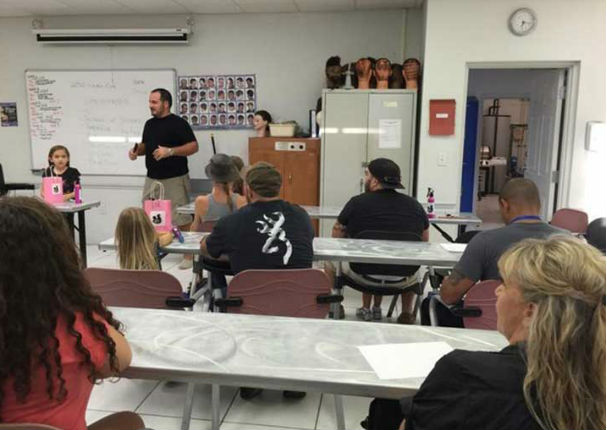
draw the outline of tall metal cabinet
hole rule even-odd
[[[323,90],[323,111],[321,165],[321,205],[342,207],[353,196],[359,194],[363,191],[364,168],[367,162],[379,157],[389,158],[400,166],[405,193],[412,194],[414,166],[416,104],[417,90]],[[322,223],[321,235],[330,236],[333,219]]]

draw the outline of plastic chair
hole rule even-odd
[[[105,304],[109,306],[116,306],[161,309],[175,309],[192,308],[196,300],[182,298],[182,289],[178,280],[168,273],[160,271],[144,270],[129,270],[98,268],[87,268],[84,272],[94,291],[101,296]],[[182,419],[182,430],[188,430],[190,421],[195,383],[188,383],[186,399]]]
[[[278,270],[248,270],[238,273],[231,281],[228,288],[228,298],[215,300],[215,306],[233,313],[311,318],[325,318],[329,312],[330,303],[342,302],[343,296],[331,294],[331,284],[325,273],[317,269],[280,269]]]
[[[193,307],[195,300],[181,298],[182,289],[178,280],[170,274],[162,271],[142,270],[129,270],[98,268],[87,268],[84,272],[94,291],[101,296],[105,304],[109,306],[115,306],[159,309]]]
[[[306,318],[325,318],[329,312],[330,303],[338,303],[343,300],[343,296],[331,294],[331,283],[323,271],[316,269],[281,269],[279,270],[248,270],[238,273],[231,281],[228,288],[229,298],[215,300],[215,305],[232,313],[284,316]],[[345,429],[345,422],[342,397],[334,395],[338,429]]]
[[[486,280],[477,283],[468,291],[464,298],[464,307],[456,306],[450,307],[450,311],[455,315],[463,318],[464,327],[474,329],[497,330],[497,316],[495,306],[496,301],[495,290],[502,282],[498,280]],[[436,294],[431,296],[429,309],[431,324],[437,326],[436,306],[440,299],[440,295]]]
[[[603,216],[603,218],[598,218],[592,221],[588,226],[586,232],[585,237],[588,243],[598,249],[605,255],[606,249],[606,220]]]
[[[30,183],[6,183],[4,177],[2,165],[0,162],[0,196],[5,196],[9,191],[26,190],[30,190],[35,191],[35,185]]]
[[[557,227],[565,229],[576,234],[583,234],[586,232],[588,225],[588,216],[585,212],[573,209],[565,208],[556,211],[551,219],[550,224]]]
[[[350,269],[354,272],[374,283],[380,282],[381,286],[370,285],[353,279],[342,273],[337,279],[337,285],[339,290],[345,285],[361,292],[376,295],[389,295],[393,296],[387,315],[387,317],[391,317],[397,301],[400,294],[410,291],[416,292],[417,297],[413,313],[415,316],[419,308],[424,282],[418,282],[406,287],[393,285],[416,274],[420,266],[413,266],[380,264],[350,263]],[[375,230],[367,230],[357,234],[356,239],[368,239],[402,241],[421,241],[421,237],[415,233],[407,232],[377,231]],[[395,277],[400,279],[392,279]]]

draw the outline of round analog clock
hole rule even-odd
[[[528,8],[521,8],[516,10],[510,15],[508,23],[509,28],[511,32],[515,35],[519,36],[523,36],[529,34],[535,28],[537,21],[534,11]]]

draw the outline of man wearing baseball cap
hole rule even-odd
[[[405,194],[395,191],[404,188],[401,182],[401,174],[399,166],[391,160],[386,158],[378,158],[371,161],[365,170],[365,193],[352,197],[341,211],[331,233],[333,237],[355,237],[363,231],[409,232],[417,234],[424,241],[428,241],[428,234],[429,223],[426,212],[417,200]],[[382,296],[378,295],[373,296],[373,308],[371,308],[371,294],[363,293],[363,306],[356,311],[357,317],[366,321],[381,320],[381,306]],[[403,311],[398,318],[397,322],[412,324],[414,319],[411,309],[414,297],[413,291],[402,294]],[[372,287],[382,285],[379,280],[375,282],[367,276],[364,277],[350,269],[349,263],[341,263],[342,273],[358,283]],[[389,284],[398,287],[405,287],[416,282],[416,275]],[[332,263],[327,263],[325,269],[330,278],[334,280],[335,268]]]
[[[309,216],[301,207],[282,200],[279,195],[282,182],[281,174],[270,163],[258,162],[248,169],[244,178],[243,190],[249,204],[237,211],[220,219],[215,226],[211,234],[201,241],[201,253],[206,256],[217,259],[223,256],[229,257],[231,268],[234,273],[249,269],[291,269],[312,267],[314,230]],[[259,394],[262,389],[250,388],[241,388],[240,393],[242,398],[249,399]],[[302,392],[284,391],[285,397],[300,398],[306,394]]]

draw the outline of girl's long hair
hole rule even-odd
[[[501,257],[498,264],[502,278],[512,281],[520,287],[523,299],[536,307],[529,329],[527,352],[527,370],[523,387],[525,400],[530,411],[544,429],[605,429],[605,257],[592,247],[572,237],[555,236],[547,240],[527,239],[514,246]]]
[[[120,268],[134,270],[159,270],[158,261],[156,255],[156,233],[152,224],[144,210],[137,207],[130,207],[123,210],[120,215],[116,226],[115,237]]]
[[[116,329],[120,329],[120,324],[104,306],[100,297],[93,292],[80,267],[80,259],[63,216],[57,211],[36,198],[24,197],[5,197],[0,199],[0,411],[6,389],[13,389],[19,401],[25,402],[34,384],[45,386],[49,399],[61,401],[67,393],[59,349],[59,341],[55,332],[59,318],[65,318],[68,333],[76,339],[76,348],[89,375],[89,380],[94,381],[98,375],[92,362],[90,352],[82,343],[82,334],[75,329],[76,315],[80,314],[93,335],[104,344],[109,355],[111,369],[118,371],[115,343],[108,334],[106,327],[98,318],[103,318]],[[45,373],[45,379],[32,381],[32,370],[41,365]]]

